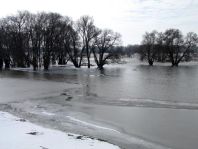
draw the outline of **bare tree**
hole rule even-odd
[[[167,58],[168,53],[164,45],[164,34],[161,32],[160,31],[157,35],[155,49],[156,47],[156,51],[155,60],[159,62],[164,62],[168,59]]]
[[[70,60],[75,67],[81,67],[83,59],[86,55],[89,69],[91,65],[90,62],[90,58],[94,48],[96,48],[96,40],[100,39],[96,37],[100,34],[100,31],[94,24],[93,18],[88,16],[83,16],[75,23],[68,17],[64,17],[57,13],[45,13],[45,12],[34,14],[30,13],[27,11],[20,11],[15,15],[9,16],[0,20],[0,70],[5,63],[5,68],[16,67],[29,67],[32,65],[34,70],[36,70],[43,65],[45,70],[48,70],[50,64],[56,64],[58,60],[58,64],[66,64]]]
[[[142,45],[140,49],[141,49],[140,54],[141,61],[142,60],[146,59],[148,61],[149,65],[151,65],[152,66],[156,57],[157,49],[156,50],[157,38],[157,33],[158,35],[157,31],[153,31],[150,33],[146,32],[144,36],[143,37]]]
[[[13,57],[14,61],[16,62],[17,67],[25,67],[26,57],[28,53],[27,48],[28,44],[27,44],[29,39],[28,35],[26,32],[26,24],[28,21],[29,16],[29,12],[25,11],[21,12],[22,11],[19,11],[16,16],[11,16],[7,18],[7,23],[10,28],[10,34],[11,38],[9,42],[12,42],[12,52],[11,50]],[[15,63],[13,64],[14,66],[15,64]]]
[[[8,18],[4,18],[0,20],[1,26],[0,24],[1,28],[1,53],[3,61],[5,65],[5,69],[9,69],[10,68],[11,58],[12,48],[13,43],[14,43],[12,39],[13,39],[13,31],[11,25],[8,23],[9,19]]]
[[[111,52],[111,48],[120,44],[120,39],[121,35],[118,33],[116,33],[111,30],[106,29],[106,30],[101,31],[99,35],[97,36],[95,41],[96,49],[94,48],[92,49],[93,51],[95,61],[99,69],[103,69],[103,66],[107,63],[107,59],[109,59],[116,55],[115,54],[112,50]]]
[[[68,36],[69,26],[72,22],[72,20],[68,17],[62,17],[62,18],[58,24],[57,23],[57,27],[55,37],[54,51],[55,59],[57,59],[59,65],[63,65],[67,64],[67,63],[69,60],[70,59],[68,55],[67,50],[65,47],[65,41],[66,41]]]
[[[78,31],[80,35],[82,44],[82,49],[85,49],[88,65],[88,67],[89,69],[91,65],[90,64],[90,56],[92,51],[91,49],[93,48],[94,44],[95,37],[97,37],[99,33],[99,30],[95,27],[93,18],[88,16],[82,16],[78,21],[77,25],[78,27]]]
[[[44,69],[47,70],[48,70],[50,63],[53,62],[51,58],[54,56],[55,46],[57,32],[58,28],[58,23],[59,25],[61,18],[62,20],[62,16],[56,13],[50,13],[45,15],[46,20],[44,29],[43,48],[43,59]]]
[[[3,30],[1,26],[0,29],[0,71],[3,67],[3,60],[4,56],[3,51],[4,53],[3,46],[3,37],[4,39],[3,34]]]
[[[85,50],[84,46],[81,45],[80,38],[78,32],[75,28],[73,22],[71,22],[71,23],[67,25],[66,29],[63,31],[65,32],[64,35],[64,47],[69,56],[70,61],[71,61],[76,68],[80,68],[82,63],[84,48]]]
[[[187,59],[192,56],[192,55],[195,51],[198,43],[198,37],[196,33],[190,32],[189,32],[184,39],[184,43],[181,48],[181,52],[180,56],[177,61],[177,65],[185,58]]]
[[[176,29],[169,29],[165,31],[164,36],[165,46],[167,49],[169,54],[169,58],[172,64],[172,66],[178,66],[178,64],[182,61],[184,57],[189,56],[189,55],[198,42],[197,34],[195,33],[188,33],[186,37],[184,38],[180,30]]]
[[[44,29],[45,18],[43,13],[41,13],[37,15],[32,14],[30,17],[29,24],[28,32],[29,32],[30,39],[29,43],[30,49],[29,59],[30,63],[33,67],[34,70],[37,70],[40,65],[41,68],[41,50],[43,41],[44,31],[43,27]]]

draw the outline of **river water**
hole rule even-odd
[[[90,121],[103,123],[113,127],[116,130],[122,133],[155,143],[168,148],[179,149],[195,149],[198,145],[198,65],[185,65],[175,68],[165,65],[159,65],[151,67],[140,64],[126,64],[122,65],[107,66],[105,70],[101,71],[94,68],[89,70],[85,68],[79,69],[75,69],[71,67],[54,67],[48,72],[39,71],[35,72],[25,69],[6,71],[0,72],[0,103],[9,103],[27,99],[36,101],[37,98],[43,98],[42,101],[56,104],[58,110],[60,105],[64,107],[71,105],[66,111],[70,113],[80,113],[87,116]],[[85,122],[87,120],[76,114],[70,114],[77,119]],[[67,96],[67,99],[61,100],[63,95]],[[129,144],[123,147],[131,148]]]

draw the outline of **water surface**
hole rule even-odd
[[[133,64],[109,66],[104,70],[100,71],[94,68],[89,70],[85,68],[80,69],[76,69],[69,67],[54,67],[48,72],[43,71],[33,72],[30,70],[18,70],[4,71],[0,72],[0,86],[1,102],[18,101],[28,99],[34,99],[34,102],[37,98],[46,97],[42,100],[47,103],[51,102],[57,105],[57,107],[52,107],[58,109],[59,105],[63,107],[64,105],[71,104],[70,111],[84,113],[91,120],[106,123],[118,128],[119,131],[134,136],[159,144],[176,149],[195,149],[198,145],[198,86],[198,65],[185,65],[175,68],[167,66],[159,66],[150,67],[145,65]],[[63,100],[61,94],[69,96],[71,100]],[[78,116],[75,118],[84,119]]]

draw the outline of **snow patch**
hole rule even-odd
[[[55,130],[44,128],[26,121],[18,121],[20,118],[14,116],[6,112],[2,112],[0,111],[0,143],[0,148],[3,149],[60,149],[64,148],[73,149],[118,149],[120,148],[116,146],[111,144],[94,139],[86,138],[87,137],[82,137],[82,139],[77,139],[76,134],[69,134]]]

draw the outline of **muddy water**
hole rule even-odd
[[[76,112],[81,112],[87,115],[91,120],[111,124],[116,127],[124,133],[136,136],[152,142],[176,149],[193,149],[197,147],[198,133],[198,65],[184,65],[177,68],[162,66],[149,67],[144,65],[132,65],[128,64],[123,66],[114,66],[108,67],[102,72],[95,69],[79,69],[55,67],[48,72],[38,71],[40,72],[31,72],[31,70],[15,71],[0,72],[0,82],[1,102],[12,101],[25,99],[34,97],[34,99],[44,97],[57,96],[63,93],[68,94],[71,100],[54,100],[52,101],[58,105],[62,105],[69,102],[72,106],[70,110]],[[46,102],[50,101],[46,97]],[[78,101],[83,104],[78,105]],[[82,118],[77,116],[76,118],[80,119]]]

